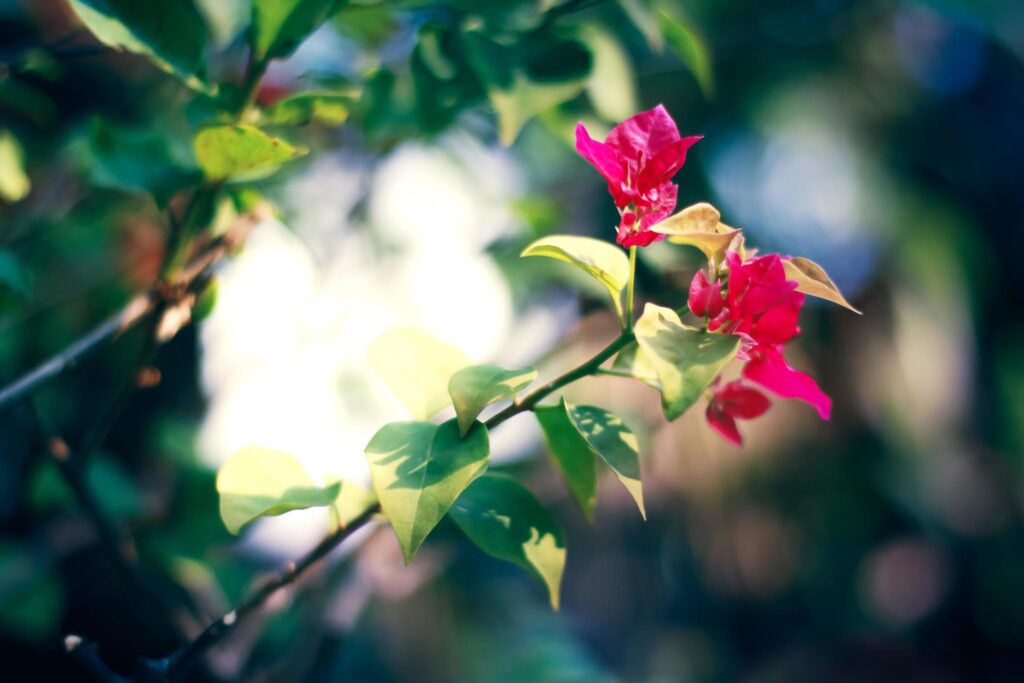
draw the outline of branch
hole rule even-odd
[[[64,640],[65,650],[81,667],[89,672],[94,679],[100,683],[129,683],[127,679],[119,675],[107,666],[98,653],[97,645],[87,642],[77,635],[67,635]]]
[[[168,664],[168,678],[173,681],[182,676],[212,647],[218,643],[233,627],[250,614],[261,607],[272,594],[294,582],[313,565],[326,556],[354,532],[368,523],[381,508],[375,503],[366,509],[346,526],[339,529],[326,537],[312,550],[296,563],[292,563],[278,576],[266,584],[233,610],[211,624],[190,644],[165,660]]]

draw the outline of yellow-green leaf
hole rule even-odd
[[[499,137],[502,144],[508,146],[513,143],[526,123],[537,114],[576,97],[583,89],[586,82],[582,80],[557,83],[534,83],[517,70],[511,87],[507,89],[492,87],[488,92],[488,97],[498,116]]]
[[[414,419],[429,420],[449,404],[449,380],[457,371],[470,365],[470,360],[458,349],[418,329],[409,327],[394,327],[381,334],[369,348],[368,359],[371,365]]]
[[[537,377],[537,372],[532,368],[525,368],[517,370],[507,370],[496,365],[482,364],[461,369],[451,377],[448,388],[456,414],[461,434],[465,435],[482,410],[492,403],[510,398],[527,387]]]
[[[300,462],[288,453],[257,446],[247,446],[231,456],[218,472],[216,486],[220,499],[220,513],[225,525],[230,532],[237,535],[245,525],[261,517],[277,515],[293,510],[332,505],[337,497],[340,485],[336,483],[326,486],[317,486]]]
[[[848,302],[823,268],[818,264],[808,259],[800,257],[795,257],[783,261],[787,279],[798,282],[797,291],[833,302],[858,314],[862,313]]]
[[[339,486],[337,496],[330,506],[331,529],[344,528],[377,502],[375,494],[360,484],[350,479],[338,478],[334,480]]]
[[[0,199],[12,203],[17,202],[27,196],[31,188],[30,180],[25,171],[23,150],[17,139],[8,130],[1,130],[0,135]]]
[[[735,336],[707,332],[686,326],[673,310],[648,303],[633,331],[645,359],[657,374],[661,387],[663,410],[668,420],[674,420],[684,413],[703,393],[729,360],[735,356],[740,340]]]
[[[561,581],[564,570],[566,555],[564,536],[553,515],[525,488],[507,476],[486,474],[475,481],[462,493],[450,510],[450,517],[476,545],[491,556],[523,566],[546,587],[552,607],[557,610],[559,606]]]
[[[485,471],[488,465],[489,445],[487,428],[478,422],[463,439],[454,419],[439,425],[428,422],[402,422],[386,424],[373,436],[365,451],[370,468],[375,493],[398,538],[406,563],[410,562],[425,539],[468,485]]]
[[[286,98],[263,110],[260,114],[259,123],[263,125],[301,125],[313,121],[332,126],[342,125],[348,118],[352,99],[351,96],[334,93],[326,93],[306,92]]]
[[[627,285],[629,276],[629,260],[623,250],[607,242],[589,237],[566,235],[554,235],[534,241],[522,252],[521,257],[543,256],[560,260],[573,264],[584,271],[599,282],[608,290],[620,319],[623,315],[623,295]]]
[[[218,125],[205,128],[198,133],[194,140],[194,149],[197,162],[207,178],[216,181],[231,179],[253,179],[267,175],[286,162],[306,154],[305,150],[299,149],[279,138],[269,135],[254,127],[238,125]]]

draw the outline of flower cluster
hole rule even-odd
[[[744,379],[756,383],[781,397],[801,399],[814,407],[822,419],[829,420],[832,401],[810,376],[791,367],[782,354],[784,345],[799,334],[798,318],[805,296],[796,290],[798,283],[787,279],[782,259],[777,253],[744,260],[734,251],[725,256],[729,279],[723,296],[721,281],[711,282],[702,269],[692,280],[688,300],[690,311],[699,317],[707,318],[709,331],[738,335],[742,340],[738,357],[746,361],[742,373]],[[751,419],[765,413],[771,403],[759,391],[739,380],[715,387],[707,411],[707,418],[711,426],[725,438],[739,445],[741,441],[735,419]]]
[[[675,123],[661,104],[653,109],[637,114],[616,126],[608,135],[604,143],[593,140],[582,123],[578,124],[576,131],[576,150],[597,169],[607,182],[609,191],[621,215],[616,240],[623,247],[646,246],[664,237],[660,234],[649,230],[651,226],[669,216],[676,207],[678,186],[670,181],[685,163],[687,150],[702,136],[681,137]]]

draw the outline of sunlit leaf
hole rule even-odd
[[[637,344],[633,342],[621,351],[616,357],[612,366],[614,370],[627,373],[636,379],[660,391],[661,387],[656,371]]]
[[[297,459],[285,452],[256,446],[248,446],[233,454],[218,472],[216,486],[220,499],[220,513],[225,525],[230,532],[237,535],[245,525],[261,517],[279,515],[292,510],[333,505],[338,495],[340,484],[336,483],[325,486],[317,486]]]
[[[558,610],[560,598],[560,586],[565,564],[566,554],[564,536],[552,514],[525,488],[509,477],[492,474],[487,474],[474,481],[460,496],[450,510],[450,517],[478,547],[494,557],[520,565],[540,580],[547,589],[552,607]]]
[[[567,405],[567,412],[574,426],[594,454],[600,457],[612,470],[636,502],[642,516],[646,519],[639,464],[639,445],[635,436],[619,417],[608,411],[599,407],[584,405]]]
[[[458,371],[451,377],[448,388],[456,413],[461,434],[465,435],[479,414],[491,403],[508,399],[524,389],[536,378],[537,372],[532,368],[509,370],[490,364],[469,366]]]
[[[322,25],[330,16],[335,7],[341,4],[336,0],[253,0],[251,39],[255,58],[260,61],[284,57],[292,53],[304,39]]]
[[[203,129],[195,136],[194,145],[196,159],[208,179],[217,181],[231,178],[240,179],[249,179],[269,173],[288,161],[305,154],[304,150],[297,149],[283,140],[269,135],[253,127],[237,125],[219,125]]]
[[[562,400],[558,405],[535,407],[534,413],[542,429],[549,452],[555,464],[561,473],[574,499],[587,519],[591,518],[596,501],[596,472],[593,452],[570,418],[567,404]]]
[[[0,199],[12,203],[17,202],[27,196],[31,188],[31,182],[25,171],[23,150],[17,139],[8,130],[0,130]]]
[[[623,295],[628,282],[629,272],[629,261],[623,250],[608,242],[588,237],[565,235],[553,235],[533,242],[522,252],[521,256],[544,256],[568,262],[580,268],[597,280],[609,291],[619,317],[623,317]]]
[[[206,68],[205,61],[206,24],[191,0],[148,0],[144,3],[137,0],[69,0],[71,6],[88,29],[102,42],[112,47],[146,55],[161,68],[175,75],[191,87],[201,90],[210,89],[203,83]]]
[[[639,110],[634,73],[628,54],[622,45],[613,33],[596,25],[591,25],[581,34],[593,57],[593,69],[587,83],[588,96],[598,115],[609,121],[620,121],[628,118]]]
[[[729,360],[735,356],[740,340],[735,336],[707,332],[685,326],[673,310],[648,303],[633,331],[646,360],[657,374],[661,388],[663,409],[667,419],[674,420],[684,413],[703,393]]]
[[[694,76],[705,96],[711,96],[714,91],[714,83],[710,51],[704,39],[699,35],[690,22],[681,17],[676,7],[667,2],[658,2],[657,20],[665,41],[672,50]]]
[[[527,122],[539,113],[576,97],[585,87],[585,80],[554,83],[536,83],[520,72],[516,72],[511,87],[507,89],[492,88],[488,89],[488,97],[498,116],[500,142],[507,146],[513,143]]]
[[[365,448],[374,488],[383,510],[396,532],[406,563],[410,562],[424,540],[470,483],[484,472],[488,466],[489,442],[486,427],[478,422],[463,438],[454,419],[439,425],[427,422],[401,422],[387,424],[377,432]]]
[[[306,92],[286,98],[263,110],[260,114],[259,123],[263,125],[302,125],[314,121],[327,125],[337,126],[348,120],[352,96],[333,93],[324,93]]]
[[[470,360],[458,349],[416,328],[404,327],[394,327],[381,334],[371,345],[368,352],[368,359],[371,365],[414,419],[429,420],[450,403],[449,380],[457,371],[470,365]]]
[[[797,291],[833,302],[861,315],[859,310],[853,307],[845,298],[823,268],[818,264],[808,259],[800,257],[793,257],[783,261],[787,279],[798,282]]]
[[[709,203],[698,203],[686,208],[651,227],[652,231],[667,235],[668,240],[672,243],[690,245],[700,249],[711,262],[721,262],[729,246],[740,231],[723,225],[720,221],[720,212]]]
[[[331,528],[344,528],[377,502],[376,495],[357,482],[350,479],[338,478],[330,482],[339,484],[339,489],[336,498],[329,507],[331,524]]]

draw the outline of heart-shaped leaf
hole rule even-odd
[[[237,125],[218,125],[205,128],[198,133],[194,140],[194,150],[197,162],[209,180],[220,181],[231,179],[253,179],[267,175],[286,162],[303,155],[307,152],[294,147],[280,138],[271,136],[254,127]]]
[[[735,356],[740,340],[735,336],[707,332],[685,326],[673,310],[648,303],[633,331],[645,359],[657,374],[661,388],[663,409],[667,419],[671,421],[679,417],[697,400],[726,364]]]
[[[377,502],[375,494],[357,482],[349,479],[338,478],[334,480],[339,486],[338,492],[329,509],[332,530],[338,528],[344,529],[355,519],[364,513]]]
[[[566,559],[564,535],[553,516],[528,490],[506,475],[486,474],[475,481],[462,493],[449,512],[452,519],[477,546],[494,557],[520,565],[540,580],[547,589],[552,608],[559,609],[560,587]]]
[[[470,360],[458,349],[416,328],[404,327],[394,327],[380,335],[371,345],[368,352],[368,361],[415,420],[430,420],[449,403],[449,380],[457,371],[470,365]]]
[[[623,293],[629,280],[629,261],[623,250],[607,242],[589,237],[565,235],[553,235],[533,242],[522,252],[521,257],[543,256],[568,262],[578,267],[602,284],[610,294],[620,319],[623,317]]]
[[[376,433],[366,448],[375,493],[398,538],[406,563],[410,562],[425,539],[468,485],[485,471],[488,465],[489,443],[486,427],[477,423],[463,439],[455,419],[439,425],[428,422],[401,422],[387,424]]]
[[[782,261],[787,279],[798,282],[797,291],[833,302],[858,314],[862,313],[848,302],[823,268],[813,261],[802,257],[793,257]]]
[[[220,499],[220,513],[225,525],[230,532],[237,535],[245,525],[261,517],[279,515],[292,510],[331,505],[337,497],[340,485],[336,483],[322,487],[315,484],[299,461],[288,453],[256,446],[248,446],[233,454],[218,472],[216,486]]]
[[[490,363],[463,368],[451,376],[448,388],[456,413],[461,434],[465,435],[484,408],[492,403],[508,399],[527,387],[538,376],[533,367],[510,371]]]

